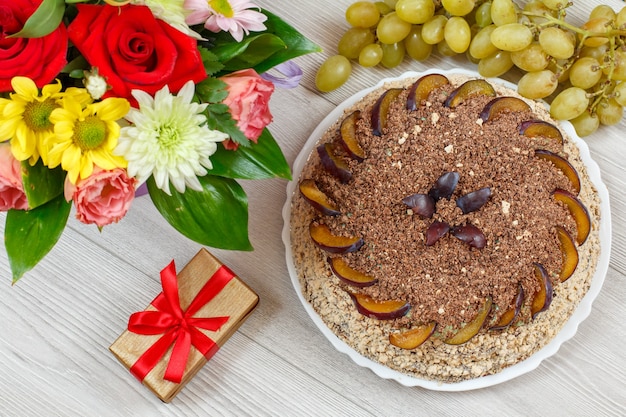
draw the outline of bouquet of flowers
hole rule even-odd
[[[37,264],[57,242],[64,229],[73,206],[77,220],[100,228],[122,219],[128,211],[138,187],[144,184],[156,208],[175,229],[200,244],[226,249],[249,250],[247,198],[237,179],[290,178],[292,174],[279,147],[266,127],[272,118],[267,104],[277,82],[286,81],[264,72],[277,66],[287,77],[299,74],[288,60],[320,49],[277,16],[245,0],[0,0],[0,201],[0,210],[6,211],[5,243],[14,283]]]

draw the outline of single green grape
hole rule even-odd
[[[437,44],[443,40],[444,40],[444,29],[448,20],[447,16],[441,15],[436,15],[427,21],[422,27],[422,37],[426,43],[433,45]]]
[[[476,59],[481,59],[486,58],[498,52],[498,48],[494,46],[491,40],[491,34],[496,28],[496,26],[492,24],[485,27],[480,30],[473,38],[470,44],[469,48],[469,52],[472,57]]]
[[[553,93],[558,86],[558,80],[555,74],[549,70],[528,72],[522,76],[518,82],[518,93],[527,98],[532,99],[541,99],[547,97]]]
[[[404,42],[407,55],[416,60],[421,61],[426,59],[432,54],[433,45],[426,43],[421,36],[422,28],[421,26],[415,25],[412,29],[408,36],[405,38]]]
[[[538,40],[540,45],[547,54],[557,59],[568,59],[574,54],[575,48],[575,43],[571,36],[563,30],[557,27],[549,27],[541,30]]]
[[[376,30],[376,34],[380,42],[384,44],[394,44],[402,41],[409,33],[411,29],[411,24],[401,19],[396,12],[391,12],[381,18]]]
[[[497,77],[505,73],[514,66],[511,57],[511,53],[507,51],[499,51],[496,53],[486,58],[480,60],[478,66],[478,71],[481,76],[488,78]]]
[[[588,111],[584,111],[583,113],[575,118],[571,119],[570,122],[573,126],[577,133],[580,137],[584,137],[589,135],[595,132],[598,128],[600,124],[599,118],[595,115],[593,115]]]
[[[356,59],[363,48],[368,45],[374,43],[375,39],[375,36],[371,30],[367,28],[361,28],[353,27],[346,31],[338,43],[338,53],[350,59]]]
[[[543,4],[542,0],[532,0],[524,4],[523,11],[527,13],[532,13],[528,17],[531,22],[540,25],[545,23],[549,20],[544,16],[554,16],[554,11],[549,8]]]
[[[441,0],[441,3],[444,9],[452,16],[464,16],[470,13],[474,9],[475,5],[475,0]]]
[[[375,26],[378,22],[380,18],[380,12],[374,3],[367,1],[357,1],[349,6],[346,10],[345,15],[346,20],[351,26],[361,28],[367,28]]]
[[[403,42],[399,42],[394,44],[381,44],[383,51],[383,56],[381,62],[382,65],[387,68],[392,68],[398,66],[403,60],[406,52],[405,47]]]
[[[337,89],[346,82],[350,75],[352,69],[350,61],[344,55],[335,55],[328,58],[319,68],[317,72],[315,81],[317,89],[323,92],[328,92]]]
[[[511,52],[523,50],[531,44],[533,40],[533,35],[531,30],[525,25],[518,23],[508,23],[497,27],[491,34],[491,41],[496,48]]]
[[[393,11],[394,9],[388,5],[383,1],[378,1],[374,3],[377,8],[378,8],[380,15],[385,15]]]
[[[476,8],[475,15],[475,20],[478,25],[483,28],[488,26],[493,23],[491,16],[491,2],[485,2]]]
[[[617,14],[615,18],[615,22],[614,22],[617,28],[623,28],[626,23],[626,7],[623,7]]]
[[[620,82],[618,83],[617,83],[614,89],[615,100],[622,106],[626,106],[626,82]]]
[[[452,57],[457,55],[457,51],[456,53],[448,44],[445,39],[444,39],[436,45],[437,49],[437,52],[441,55],[447,57]]]
[[[435,3],[431,0],[398,0],[395,10],[398,16],[405,21],[414,24],[422,24],[434,16],[435,10]]]
[[[514,23],[518,22],[517,11],[515,5],[512,0],[492,0],[492,3],[490,11],[491,18],[493,22],[496,26],[500,26],[505,24]]]
[[[600,17],[598,18],[591,19],[581,25],[581,29],[582,29],[591,33],[604,33],[608,31],[610,27],[612,20],[605,18]],[[602,45],[610,42],[609,37],[607,36],[592,36],[585,39],[583,43],[585,46],[589,46],[593,47]]]
[[[613,59],[613,68],[611,73],[611,67],[608,65],[603,66],[603,74],[607,75],[611,74],[611,80],[626,81],[626,52],[620,49],[614,50]]]
[[[587,89],[591,88],[599,82],[602,76],[602,71],[596,59],[592,57],[582,57],[573,63],[573,64],[570,68],[569,75],[569,79],[572,85],[583,89]]]
[[[568,5],[568,0],[542,0],[542,3],[547,7],[553,10],[557,10],[564,7]]]
[[[464,53],[468,48],[471,41],[471,33],[470,26],[464,18],[459,16],[453,16],[448,21],[444,29],[444,39],[452,51],[456,53]]]
[[[366,46],[362,49],[359,55],[358,60],[360,65],[364,67],[372,67],[377,65],[381,62],[383,55],[383,50],[380,44],[375,43]]]
[[[624,111],[624,107],[617,102],[614,98],[609,98],[611,99],[601,101],[596,108],[596,113],[599,120],[600,124],[608,126],[617,124],[622,120]]]
[[[589,15],[589,19],[604,18],[609,20],[613,20],[616,18],[616,14],[612,7],[608,5],[598,5],[592,9]]]
[[[609,44],[604,44],[599,46],[595,47],[584,46],[582,47],[578,56],[581,57],[591,57],[597,60],[599,64],[604,64],[604,59],[607,55],[609,48]]]
[[[393,10],[395,10],[395,7],[398,0],[383,0],[384,3]]]
[[[589,99],[585,90],[577,87],[569,87],[559,93],[550,104],[550,115],[557,120],[571,120],[581,115],[586,110],[589,105]]]
[[[513,52],[511,54],[512,61],[517,67],[527,72],[539,71],[547,68],[549,63],[548,56],[538,42],[533,42],[532,44],[522,50]]]

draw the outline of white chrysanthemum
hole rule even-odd
[[[191,29],[186,22],[186,18],[190,14],[190,10],[184,8],[184,0],[132,0],[132,4],[139,5],[145,5],[150,9],[155,17],[166,22],[171,26],[193,38],[200,40],[203,39],[200,34]]]
[[[213,166],[209,158],[217,150],[217,143],[225,140],[229,136],[221,132],[209,129],[206,125],[206,118],[202,113],[206,108],[207,104],[192,103],[195,87],[193,81],[188,81],[179,92],[177,96],[171,95],[167,86],[158,91],[153,98],[142,90],[133,90],[132,94],[139,104],[139,109],[131,109],[125,118],[133,125],[122,128],[115,153],[124,157],[128,162],[127,170],[130,176],[135,176],[141,184],[152,175],[158,188],[170,195],[169,183],[172,183],[177,191],[183,193],[187,187],[201,192],[202,187],[197,177],[206,175]]]

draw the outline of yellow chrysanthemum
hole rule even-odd
[[[74,185],[79,178],[88,178],[93,172],[94,164],[105,170],[109,170],[126,167],[127,163],[125,159],[112,153],[117,145],[120,129],[117,120],[123,118],[130,109],[130,105],[127,100],[119,98],[109,98],[102,101],[84,106],[74,97],[70,95],[65,97],[62,103],[63,107],[55,109],[49,117],[54,126],[54,137],[50,142],[48,154],[48,166],[53,168],[59,165],[68,173],[68,178]]]
[[[32,165],[40,158],[40,148],[49,138],[54,136],[53,125],[49,119],[50,114],[59,106],[58,100],[65,94],[61,92],[62,86],[60,82],[44,86],[40,94],[35,84],[31,79],[24,77],[14,77],[11,82],[14,92],[10,94],[10,99],[0,99],[0,141],[10,140],[12,153],[18,160],[23,161],[29,159]]]

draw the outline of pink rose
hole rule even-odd
[[[107,171],[95,166],[93,174],[85,179],[81,179],[73,186],[70,181],[66,180],[65,185],[65,197],[68,201],[73,200],[76,210],[76,216],[79,221],[88,224],[94,223],[100,227],[116,222],[125,216],[135,195],[135,178],[129,177],[124,169],[116,169]]]
[[[26,196],[23,189],[21,170],[21,164],[12,154],[9,142],[0,143],[0,211],[6,211],[13,209],[24,210],[28,208],[28,204]]]
[[[238,128],[243,132],[246,137],[256,143],[263,130],[272,120],[272,116],[269,109],[269,99],[274,90],[274,84],[260,77],[258,73],[252,69],[248,69],[238,71],[219,78],[227,84],[228,95],[224,102],[230,109],[231,114],[233,118],[237,123]],[[236,149],[238,144],[228,140],[223,143],[227,149]]]

